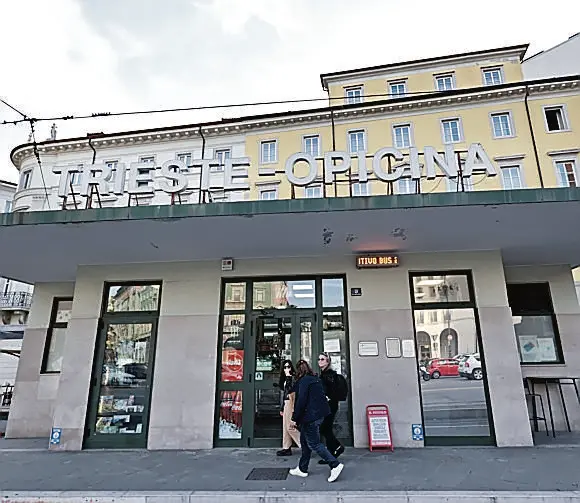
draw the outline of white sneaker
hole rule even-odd
[[[308,473],[302,472],[299,467],[297,467],[289,470],[289,474],[295,476],[304,478],[308,476]]]
[[[331,469],[329,479],[328,477],[328,482],[333,482],[337,480],[341,473],[344,468],[344,464],[340,464],[334,468]]]

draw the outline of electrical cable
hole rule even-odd
[[[313,102],[339,100],[344,101],[345,97],[332,97],[310,98],[290,100],[281,100],[257,102],[226,104],[160,109],[152,109],[139,111],[117,112],[107,112],[93,113],[89,115],[70,115],[36,118],[31,119],[36,122],[48,121],[90,119],[108,117],[112,117],[169,113],[218,109],[269,105],[280,104],[291,104]],[[364,98],[387,97],[400,97],[416,95],[437,94],[442,94],[448,91],[418,91],[416,92],[407,92],[403,95],[390,93],[375,94],[362,96]],[[9,121],[5,120],[0,123],[0,125],[14,125],[31,120],[30,118],[24,118],[19,120]]]
[[[42,164],[39,151],[37,145],[34,125],[35,119],[29,117],[21,111],[16,108],[8,103],[4,100],[0,98],[0,102],[23,117],[23,119],[19,122],[28,122],[30,126],[31,130],[31,135],[33,142],[33,146],[34,152],[39,168],[43,185],[46,198],[46,203],[50,211],[50,202],[48,192],[42,167]]]

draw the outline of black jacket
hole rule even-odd
[[[336,378],[337,372],[328,366],[324,371],[321,372],[320,377],[322,381],[324,387],[324,391],[326,396],[332,402],[338,402],[334,397],[335,380]]]
[[[330,415],[331,411],[325,394],[322,382],[317,376],[307,375],[297,381],[295,386],[296,398],[292,420],[299,425],[316,421]]]
[[[285,401],[288,400],[288,395],[293,392],[294,392],[295,380],[294,376],[286,376],[282,382],[280,386],[281,390],[280,398],[281,397],[280,403],[281,411],[285,410],[284,409]]]

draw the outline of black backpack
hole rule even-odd
[[[334,377],[334,384],[332,392],[332,399],[339,401],[346,401],[348,396],[348,384],[346,378],[341,374],[336,373]]]

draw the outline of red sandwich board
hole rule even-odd
[[[368,405],[366,410],[368,429],[369,447],[372,452],[375,449],[388,449],[393,452],[394,448],[392,438],[389,411],[387,405]]]

